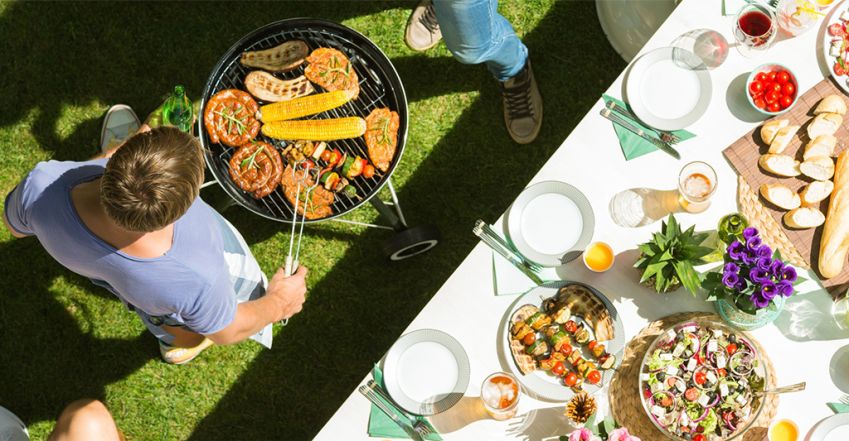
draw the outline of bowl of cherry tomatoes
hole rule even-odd
[[[787,67],[774,63],[762,65],[752,71],[748,77],[746,84],[748,101],[756,110],[763,114],[772,116],[781,114],[791,109],[797,100],[797,80],[795,76]]]

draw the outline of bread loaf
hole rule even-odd
[[[760,157],[759,161],[759,165],[767,171],[780,176],[789,177],[794,177],[801,174],[800,163],[792,157],[787,155],[773,154],[765,154]]]
[[[847,111],[847,107],[842,97],[832,94],[823,98],[814,110],[814,115],[818,115],[824,113],[834,113],[842,115],[845,115]]]
[[[821,277],[830,278],[837,276],[843,270],[849,250],[849,149],[838,156],[834,184],[834,191],[832,192],[820,246],[818,263]]]
[[[780,208],[787,210],[791,210],[801,206],[801,199],[800,195],[784,185],[780,184],[763,184],[760,188],[760,193],[766,200]]]
[[[836,113],[821,113],[814,118],[809,124],[807,128],[807,132],[811,140],[823,134],[833,135],[835,133],[842,123],[843,119],[841,115]]]
[[[812,157],[819,156],[832,156],[834,153],[837,141],[836,136],[824,134],[813,139],[806,144],[804,151],[803,159],[807,160]]]
[[[776,120],[772,120],[766,123],[761,127],[760,134],[763,142],[767,144],[771,144],[779,130],[789,125],[789,120],[785,119],[780,119]]]

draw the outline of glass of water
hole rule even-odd
[[[833,303],[831,314],[837,326],[843,330],[849,330],[849,291],[840,299]]]

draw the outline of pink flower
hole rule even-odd
[[[589,429],[585,428],[581,428],[572,432],[569,436],[569,441],[602,441],[599,437],[594,435]]]
[[[639,437],[634,436],[630,435],[626,428],[619,428],[612,431],[609,436],[608,441],[641,441]]]

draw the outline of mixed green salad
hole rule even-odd
[[[691,322],[682,324],[668,330],[660,336],[651,354],[647,356],[640,374],[640,386],[646,411],[659,427],[684,440],[701,441],[718,441],[731,437],[753,417],[761,404],[757,392],[764,390],[765,382],[764,369],[753,346],[745,338],[725,329],[704,323]]]

